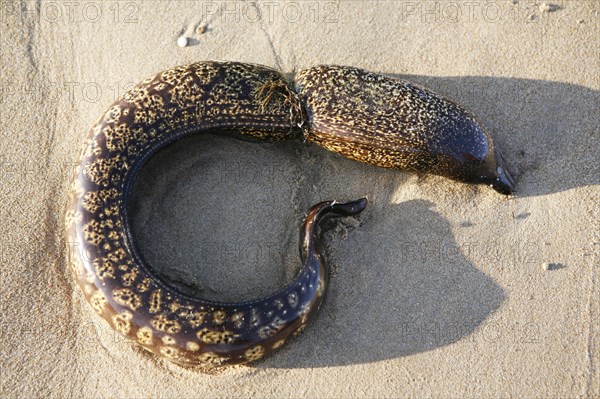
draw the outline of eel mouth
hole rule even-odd
[[[496,147],[495,150],[496,165],[495,178],[493,182],[491,182],[491,187],[498,192],[505,195],[510,195],[513,191],[515,182],[508,168],[504,157],[502,153],[498,147]]]

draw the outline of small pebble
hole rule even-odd
[[[558,7],[552,4],[542,3],[539,7],[540,12],[552,12],[557,10],[558,8]]]
[[[550,270],[550,263],[546,263],[546,262],[542,264],[542,268],[545,270]]]
[[[554,263],[546,262],[542,264],[542,268],[545,270],[549,271],[561,269],[567,267],[563,264],[559,263]]]
[[[201,23],[196,29],[196,33],[199,34],[204,34],[206,31],[207,27],[205,23]]]
[[[186,47],[188,44],[188,39],[184,36],[180,36],[177,41],[178,46],[184,48],[182,47]]]

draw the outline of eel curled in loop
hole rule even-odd
[[[181,293],[157,277],[139,254],[130,231],[129,206],[134,179],[144,163],[161,148],[183,137],[198,133],[229,134],[256,140],[284,140],[302,137],[350,158],[379,166],[436,173],[464,182],[489,184],[500,192],[511,193],[512,180],[499,150],[474,116],[459,106],[414,85],[353,68],[321,66],[301,71],[296,84],[277,71],[263,66],[231,62],[201,62],[167,70],[143,81],[128,91],[108,109],[91,131],[73,184],[66,220],[68,242],[74,245],[70,250],[69,261],[86,298],[98,314],[118,332],[150,351],[181,364],[217,367],[253,361],[278,348],[293,334],[299,333],[319,307],[326,291],[328,276],[320,241],[322,222],[327,217],[356,215],[366,207],[366,198],[341,204],[331,201],[319,203],[309,210],[300,231],[300,253],[303,266],[297,277],[282,290],[260,299],[234,303],[206,300]]]

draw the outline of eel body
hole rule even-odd
[[[74,181],[66,219],[67,238],[70,244],[69,261],[86,298],[97,313],[117,331],[150,351],[181,364],[217,367],[253,361],[278,348],[293,334],[301,331],[320,305],[327,286],[327,271],[321,248],[321,221],[330,216],[348,216],[360,213],[366,206],[365,198],[347,203],[321,202],[310,209],[300,230],[300,254],[303,266],[297,277],[286,287],[264,298],[236,303],[217,302],[185,295],[159,279],[139,254],[132,237],[128,212],[133,184],[138,171],[151,156],[163,147],[183,137],[198,133],[231,134],[258,141],[286,140],[302,137],[348,157],[380,166],[433,172],[466,182],[491,184],[498,191],[509,194],[512,182],[499,151],[474,116],[458,106],[413,85],[348,67],[316,67],[300,72],[296,84],[275,70],[262,66],[232,62],[201,62],[167,70],[143,81],[128,91],[110,107],[91,130]]]

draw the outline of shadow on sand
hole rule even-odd
[[[379,205],[393,208],[379,228],[362,225],[362,240],[351,240],[356,231],[348,233],[353,247],[342,244],[338,254],[349,250],[356,258],[356,262],[345,256],[343,268],[332,279],[327,299],[320,314],[306,334],[258,367],[324,367],[374,362],[432,350],[462,340],[467,340],[476,328],[485,328],[486,319],[501,306],[505,298],[503,289],[467,259],[453,240],[450,227],[446,219],[431,209],[428,201],[414,200],[395,205]],[[482,77],[434,77],[390,75],[414,82],[459,102],[479,116],[492,133],[503,150],[517,180],[516,197],[540,196],[600,183],[600,175],[597,161],[600,157],[600,92],[578,85],[537,80]],[[375,182],[384,172],[375,172],[377,178],[369,178],[368,174],[378,168],[355,166],[348,161],[341,169],[350,168],[349,174],[353,180],[365,173],[361,183],[366,194],[372,196],[371,189],[385,187],[387,183]],[[378,245],[376,239],[366,237],[367,233],[379,237],[394,237],[392,244]],[[420,226],[430,226],[429,230],[419,234]],[[337,179],[346,180],[345,176],[338,174]]]
[[[349,255],[343,257],[343,266],[338,267],[331,280],[327,298],[313,324],[293,343],[282,349],[281,355],[276,355],[263,363],[265,367],[322,367],[366,363],[428,351],[464,339],[483,323],[489,315],[500,307],[505,297],[502,288],[464,257],[458,244],[453,240],[450,225],[441,215],[429,208],[434,204],[421,200],[412,200],[394,206],[393,211],[388,213],[384,226],[360,226],[361,232],[351,231],[348,237],[358,234],[362,239],[372,235],[394,239],[377,245],[377,239],[367,238],[365,248],[357,248],[362,240],[354,240],[351,249],[346,242],[336,246]],[[421,230],[421,226],[428,226],[427,231]]]

